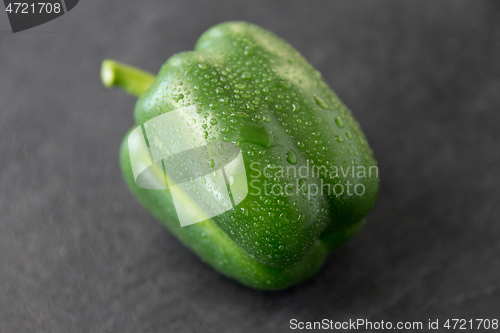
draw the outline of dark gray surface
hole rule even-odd
[[[500,2],[488,1],[130,1],[85,0],[64,17],[24,33],[9,34],[5,14],[0,15],[0,332],[288,332],[289,320],[344,320],[361,318],[386,321],[500,317],[500,210],[499,150],[500,138]],[[380,165],[382,178],[380,196],[363,232],[330,256],[323,270],[310,282],[283,292],[258,292],[242,286],[214,272],[164,230],[129,194],[120,175],[117,159],[119,143],[133,122],[134,99],[118,91],[104,90],[99,81],[100,61],[111,57],[155,72],[171,54],[192,49],[197,37],[207,28],[219,22],[238,19],[257,23],[289,41],[322,72],[326,80],[351,109],[363,127]]]

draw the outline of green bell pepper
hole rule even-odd
[[[214,26],[200,37],[194,51],[175,54],[164,64],[156,77],[140,70],[109,60],[103,62],[101,77],[106,87],[119,86],[138,98],[134,114],[136,126],[143,125],[151,119],[172,111],[190,107],[197,110],[191,122],[201,124],[205,141],[232,143],[241,150],[248,182],[248,195],[235,207],[201,222],[181,227],[169,186],[164,189],[148,189],[137,186],[126,136],[120,151],[121,167],[128,187],[138,200],[186,246],[219,272],[250,287],[266,290],[283,289],[312,278],[322,266],[328,254],[359,231],[376,199],[379,183],[376,162],[359,124],[314,68],[288,43],[260,27],[245,22],[229,22]],[[169,172],[160,164],[151,166],[150,181],[164,182]],[[158,127],[155,138],[149,137],[149,141],[159,139],[162,129]],[[193,212],[201,209],[191,202]],[[200,135],[195,131],[187,135]]]

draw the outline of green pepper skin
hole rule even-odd
[[[132,173],[126,137],[121,148],[121,167],[128,186],[137,199],[184,244],[219,272],[250,287],[267,290],[283,289],[311,278],[321,267],[328,253],[342,244],[359,231],[376,199],[379,181],[377,177],[359,177],[346,168],[365,167],[367,175],[370,167],[376,166],[376,161],[358,123],[313,67],[290,45],[273,34],[257,26],[242,22],[228,22],[212,27],[200,37],[194,51],[176,54],[165,63],[149,88],[139,97],[134,114],[136,126],[164,113],[186,106],[196,106],[199,117],[195,120],[204,124],[206,141],[234,142],[242,151],[249,184],[249,195],[235,208],[205,221],[184,227],[180,227],[169,190],[147,190],[136,186]],[[344,194],[337,195],[325,193],[313,195],[311,184],[316,184],[324,190],[337,184],[344,185]],[[364,185],[364,195],[349,195],[346,190],[347,183]],[[293,195],[269,193],[273,183],[288,188]],[[293,171],[308,166],[308,175],[294,175]],[[331,170],[335,166],[343,171],[332,174]],[[310,175],[313,165],[320,174]],[[163,176],[163,170],[157,170],[159,179]]]

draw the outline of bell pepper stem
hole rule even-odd
[[[134,96],[138,97],[147,90],[148,87],[153,83],[155,76],[150,73],[121,63],[113,60],[104,60],[101,67],[101,78],[103,85],[109,88],[114,87],[119,87]]]

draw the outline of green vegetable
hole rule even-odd
[[[121,147],[121,167],[128,186],[137,199],[184,244],[219,272],[253,288],[269,290],[283,289],[311,278],[322,266],[328,254],[359,231],[375,201],[378,190],[378,172],[372,152],[359,125],[350,112],[326,84],[319,73],[291,46],[270,32],[251,24],[240,22],[228,22],[212,27],[201,36],[194,50],[173,55],[163,66],[157,76],[108,60],[103,63],[101,75],[105,86],[119,86],[139,98],[134,113],[136,127],[166,112],[188,107],[195,108],[196,112],[189,121],[200,125],[206,142],[230,142],[241,149],[248,182],[248,196],[234,208],[201,222],[181,227],[173,201],[171,189],[146,189],[136,185],[129,153],[127,135]],[[159,164],[152,167],[149,181],[164,182],[165,169]],[[191,210],[195,212],[201,209],[192,203]],[[160,138],[162,128],[153,133]],[[187,135],[201,135],[196,130]]]

